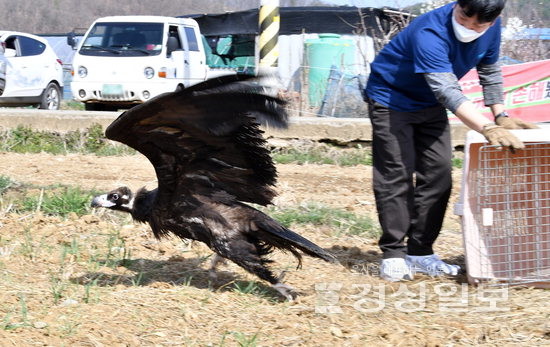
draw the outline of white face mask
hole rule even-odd
[[[452,24],[454,33],[457,39],[462,42],[467,43],[473,41],[483,35],[488,29],[485,30],[481,32],[477,32],[473,30],[467,28],[461,25],[456,21],[454,13],[452,15]]]

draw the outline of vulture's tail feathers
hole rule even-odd
[[[267,220],[255,221],[255,223],[259,230],[259,234],[258,237],[268,245],[281,250],[290,252],[298,259],[299,263],[298,267],[301,267],[301,256],[297,249],[308,255],[317,258],[319,258],[331,263],[338,263],[337,258],[329,252],[296,233],[286,228],[275,221],[266,219]]]

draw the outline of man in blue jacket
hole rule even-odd
[[[461,267],[443,262],[433,251],[433,245],[440,231],[451,190],[451,160],[452,152],[449,124],[446,109],[454,113],[465,125],[483,134],[491,144],[509,147],[513,150],[524,148],[524,144],[506,129],[533,128],[537,126],[508,116],[503,105],[503,86],[501,69],[498,63],[501,32],[501,21],[499,16],[505,5],[505,0],[458,0],[418,17],[383,48],[371,65],[371,72],[365,91],[369,104],[369,114],[373,128],[373,185],[382,233],[379,244],[383,254],[380,270],[381,277],[389,281],[411,280],[415,271],[435,276],[444,274],[457,275]],[[473,67],[477,69],[483,90],[485,104],[489,106],[495,118],[495,123],[489,121],[462,93],[458,81]]]

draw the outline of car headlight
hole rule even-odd
[[[78,75],[80,78],[84,78],[86,77],[88,73],[87,68],[83,66],[79,66],[78,69]]]
[[[150,79],[154,77],[154,69],[151,67],[146,67],[144,70],[144,74],[147,79]]]

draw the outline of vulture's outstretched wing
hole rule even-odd
[[[107,138],[121,142],[144,154],[153,164],[158,178],[159,190],[157,200],[170,201],[175,191],[181,193],[188,189],[200,190],[201,194],[218,194],[227,192],[238,200],[265,205],[270,203],[275,194],[271,187],[276,181],[276,171],[265,143],[258,123],[279,127],[286,127],[287,119],[282,100],[265,94],[265,89],[252,80],[253,76],[243,75],[231,75],[209,80],[177,92],[163,94],[120,115],[106,130]]]

